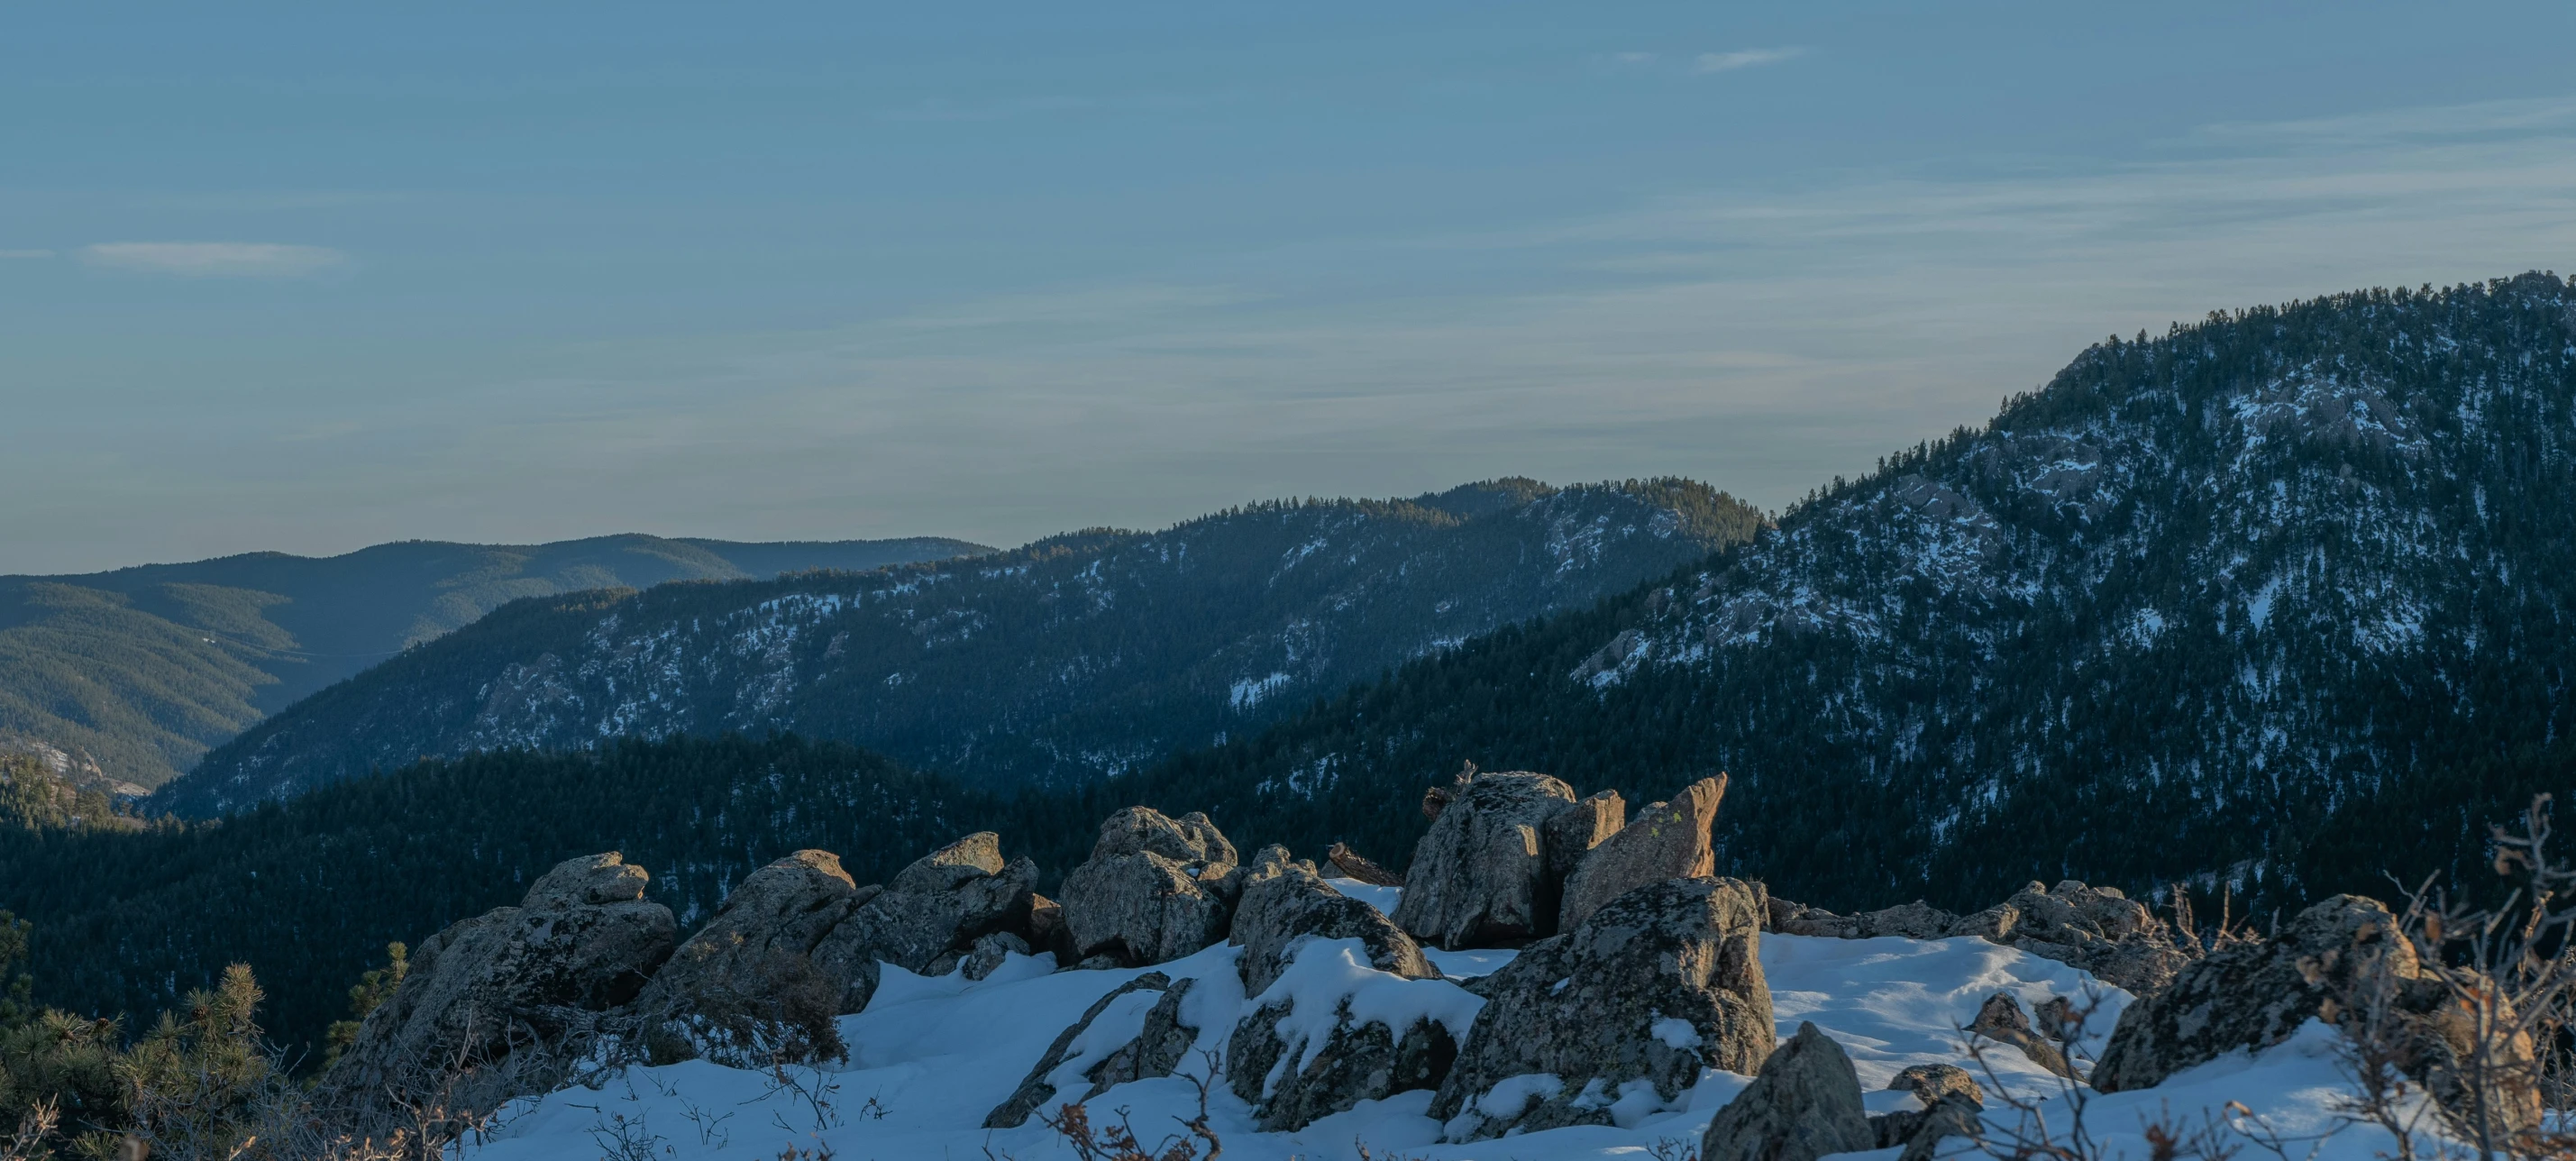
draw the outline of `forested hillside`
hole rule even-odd
[[[198,769],[155,796],[151,807],[202,816],[426,755],[588,746],[610,737],[781,731],[852,741],[980,785],[1069,784],[1140,767],[1177,750],[1247,732],[1412,659],[1547,612],[1585,606],[1749,538],[1763,519],[1753,508],[1688,480],[1653,480],[1558,489],[1526,480],[1500,480],[1409,500],[1285,502],[1232,510],[1152,534],[1098,530],[1050,539],[1010,553],[879,573],[578,595],[520,603],[298,704],[209,755]]]
[[[2477,864],[2486,825],[2540,791],[2576,790],[2576,307],[2564,282],[2537,274],[2443,291],[2372,291],[2247,311],[2088,349],[2043,389],[2011,400],[1991,423],[1891,457],[1873,475],[1820,490],[1753,544],[1625,600],[1474,642],[1254,737],[1173,761],[1124,784],[1129,796],[1253,819],[1305,848],[1335,837],[1397,851],[1425,786],[1467,759],[1655,797],[1712,771],[1731,771],[1719,860],[1803,901],[1844,908],[1922,897],[1953,908],[1981,907],[2029,878],[2073,877],[2140,887],[2183,876],[2289,902],[2334,889],[2384,889],[2379,872]]]
[[[623,535],[524,547],[406,541],[321,559],[269,552],[84,575],[0,577],[0,751],[41,754],[89,782],[158,786],[258,719],[417,644],[458,628],[513,599],[612,586],[645,586],[680,579],[741,579],[816,568],[859,570],[989,551],[981,546],[943,538],[760,544]]]

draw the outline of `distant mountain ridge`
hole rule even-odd
[[[1733,778],[1719,826],[1720,871],[1756,869],[1790,897],[1838,909],[1917,897],[1969,909],[2039,876],[2152,887],[2180,877],[2281,903],[2386,885],[2379,872],[2456,871],[2478,883],[2487,825],[2514,817],[2534,792],[2576,792],[2576,293],[2554,276],[2533,274],[2443,290],[2368,291],[2236,312],[2087,349],[2041,390],[2015,398],[1988,424],[1892,456],[1867,477],[1822,488],[1758,538],[1669,583],[1468,644],[1245,740],[1188,755],[1101,790],[1105,798],[1197,809],[1305,850],[1342,839],[1373,853],[1400,851],[1418,828],[1409,807],[1465,760],[1658,798],[1721,768]]]
[[[579,595],[523,602],[304,701],[209,754],[197,769],[155,795],[151,808],[202,816],[415,758],[506,748],[580,748],[612,737],[783,731],[868,745],[900,760],[985,785],[1077,783],[1145,765],[1174,750],[1263,726],[1299,704],[1492,629],[1624,591],[1751,536],[1763,514],[1702,484],[1668,479],[1561,488],[1510,478],[1405,500],[1280,502],[1235,509],[1154,533],[1089,530],[987,557],[887,571]]]
[[[857,570],[992,551],[984,546],[944,538],[757,544],[627,534],[529,546],[403,541],[320,559],[268,552],[64,576],[0,576],[0,752],[29,752],[94,782],[162,783],[259,718],[405,649],[460,627],[510,600],[592,588],[758,577],[811,568]]]

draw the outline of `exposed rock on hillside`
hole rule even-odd
[[[2170,928],[2143,906],[2111,887],[2093,887],[2069,879],[2052,889],[2034,881],[2002,904],[1964,917],[1918,902],[1847,917],[1775,898],[1771,900],[1769,929],[1784,934],[1847,938],[1900,937],[1926,939],[1974,935],[2076,966],[2137,995],[2151,995],[2165,988],[2191,956],[2175,945]]]
[[[1760,887],[1729,879],[1679,879],[1637,888],[1604,905],[1575,930],[1532,945],[1477,988],[1490,1001],[1430,1109],[1452,1140],[1482,1140],[1512,1131],[1612,1121],[1616,1105],[1653,1107],[1679,1099],[1705,1066],[1749,1073],[1770,1054],[1774,1039],[1771,997],[1758,957],[1763,903]],[[1514,1077],[1550,1073],[1562,1083],[1550,1090],[1498,1088]]]
[[[1079,1100],[1086,1103],[1116,1085],[1147,1078],[1169,1076],[1181,1062],[1198,1030],[1181,1022],[1181,1006],[1195,980],[1172,981],[1161,972],[1148,972],[1122,985],[1095,1001],[1076,1023],[1063,1030],[1012,1095],[982,1121],[986,1129],[1017,1128],[1077,1078],[1091,1083]],[[1115,1049],[1102,1049],[1097,1042],[1110,1038],[1087,1035],[1109,1014],[1135,993],[1153,994],[1136,1035]]]
[[[1288,969],[1265,991],[1252,996],[1228,1040],[1225,1071],[1230,1090],[1252,1107],[1263,1131],[1293,1131],[1364,1101],[1439,1086],[1457,1058],[1457,1045],[1485,1001],[1442,980],[1410,980],[1371,969],[1360,941],[1307,939],[1298,944]]]
[[[1812,1023],[1802,1023],[1797,1033],[1764,1060],[1753,1082],[1717,1113],[1705,1133],[1699,1155],[1705,1161],[1811,1161],[1828,1154],[1869,1150],[1878,1145],[1863,1105],[1857,1075],[1842,1048]]]
[[[2060,1047],[2033,1030],[2029,1017],[2011,994],[1998,992],[1986,999],[1967,1031],[1986,1039],[2014,1047],[2031,1062],[2058,1076],[2073,1078],[2076,1074]]]
[[[1266,847],[1243,872],[1245,883],[1232,923],[1231,941],[1245,947],[1237,966],[1247,995],[1260,995],[1274,983],[1304,939],[1358,939],[1369,962],[1376,969],[1410,979],[1435,979],[1441,977],[1413,940],[1374,907],[1339,893],[1323,880],[1312,863],[1291,859],[1284,847]]]
[[[1722,774],[1686,786],[1671,802],[1651,803],[1629,822],[1581,853],[1564,887],[1559,930],[1571,930],[1607,902],[1637,887],[1674,878],[1704,877],[1714,873],[1714,857],[1709,836],[1728,782]]]
[[[946,974],[983,934],[1027,926],[1038,868],[1026,856],[1004,862],[995,833],[979,831],[915,861],[881,890],[860,888],[853,911],[812,949],[813,965],[840,986],[842,1012],[862,1011],[877,986],[880,961],[927,974]]]
[[[1236,890],[1237,852],[1205,814],[1193,812],[1175,820],[1145,807],[1130,807],[1104,821],[1089,859],[1066,876],[1061,888],[1063,916],[1075,953],[1082,957],[1105,956],[1132,967],[1178,959],[1223,939]]]
[[[838,1012],[844,989],[815,969],[810,953],[853,911],[859,893],[833,853],[804,849],[759,869],[737,886],[714,917],[679,947],[638,998],[635,1008],[649,1023],[646,1035],[657,1060],[700,1055],[734,1067],[764,1067],[779,1055],[836,1054],[839,1046],[831,1019]],[[785,1042],[801,1035],[802,1045]]]
[[[2374,900],[2345,894],[2307,908],[2271,940],[2220,947],[2182,970],[2169,989],[2125,1009],[2092,1076],[2094,1087],[2107,1093],[2152,1087],[2175,1073],[2238,1049],[2258,1049],[2282,1042],[2309,1018],[2321,1018],[2385,1046],[2403,1070],[2456,1116],[2475,1116],[2460,1074],[2476,1042],[2473,1014],[2462,1008],[2433,969],[2422,963],[2388,908]],[[2535,1049],[2526,1037],[2516,1036],[2497,1045],[2501,1099],[2490,1114],[2507,1134],[2535,1128],[2542,1114]]]
[[[465,1115],[490,1111],[514,1096],[552,1089],[588,1049],[605,1013],[633,1001],[674,949],[676,926],[668,908],[642,900],[649,876],[613,852],[565,861],[535,882],[517,907],[503,907],[449,926],[411,952],[409,973],[395,993],[365,1018],[356,1039],[320,1083],[316,1098],[363,1131],[378,1132],[407,1124],[405,1108],[443,1108]]]
[[[1417,844],[1394,919],[1398,926],[1425,942],[1449,949],[1507,944],[1552,933],[1562,868],[1550,868],[1541,834],[1551,819],[1575,807],[1576,795],[1564,782],[1543,774],[1524,772],[1481,773],[1471,770],[1446,789],[1430,829]]]

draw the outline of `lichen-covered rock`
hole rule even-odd
[[[2309,907],[2272,939],[2221,947],[2186,967],[2165,991],[2132,1004],[2123,1012],[2091,1079],[2105,1093],[2152,1087],[2175,1073],[2238,1049],[2257,1050],[2282,1042],[2309,1018],[2323,1018],[2351,1034],[2371,1035],[2392,1052],[2399,1067],[2458,1117],[2476,1118],[2475,1105],[2460,1069],[2475,1045],[2474,1019],[2435,971],[2421,963],[2394,915],[2376,900],[2344,894]],[[2495,1045],[2495,1074],[2504,1080],[2487,1115],[2507,1134],[2535,1128],[2542,1114],[2536,1059],[2529,1039],[2514,1036]],[[2378,1029],[2367,1024],[2373,1008],[2385,1010]]]
[[[1549,821],[1575,805],[1576,796],[1564,782],[1546,775],[1526,772],[1480,773],[1470,771],[1449,787],[1427,833],[1417,844],[1393,920],[1418,940],[1447,949],[1512,945],[1553,931],[1560,868],[1552,875],[1542,834]]]
[[[1148,972],[1095,1000],[1078,1021],[1062,1031],[1012,1095],[988,1114],[982,1125],[989,1129],[1019,1127],[1077,1077],[1090,1085],[1080,1100],[1087,1102],[1116,1085],[1147,1078],[1169,1076],[1182,1061],[1198,1030],[1182,1022],[1182,1004],[1195,980],[1172,981],[1161,972]],[[1144,1010],[1138,1032],[1116,1049],[1085,1055],[1080,1046],[1101,1038],[1085,1036],[1125,998],[1140,992],[1158,994]]]
[[[1933,939],[1978,934],[2002,943],[2011,929],[2010,907],[1994,909],[1964,918],[1921,901],[1847,916],[1775,898],[1770,901],[1770,921],[1766,929],[1779,934],[1853,939],[1895,936],[1914,939]]]
[[[2034,881],[2005,902],[2017,915],[2006,942],[2025,951],[2070,964],[2139,996],[2161,992],[2192,958],[2174,944],[2168,927],[2143,905],[2128,899],[2119,890],[2066,880],[2049,889]]]
[[[1879,1146],[1863,1105],[1856,1073],[1843,1049],[1811,1023],[1802,1023],[1797,1033],[1764,1060],[1753,1082],[1717,1112],[1704,1135],[1699,1155],[1705,1161],[1811,1161],[1827,1154],[1868,1150]]]
[[[1667,879],[1705,877],[1714,873],[1714,853],[1709,836],[1728,782],[1722,774],[1691,784],[1669,802],[1653,803],[1581,856],[1564,883],[1558,930],[1571,930],[1601,906],[1632,889]]]
[[[1247,996],[1259,996],[1285,971],[1300,939],[1359,939],[1373,968],[1407,978],[1432,979],[1440,977],[1413,940],[1371,905],[1342,895],[1326,882],[1311,863],[1291,859],[1283,846],[1265,848],[1244,871],[1244,885],[1232,922],[1231,942],[1245,947],[1237,965]]]
[[[1950,1136],[1972,1135],[1978,1131],[1978,1114],[1983,1108],[1982,1090],[1967,1071],[1951,1064],[1913,1065],[1899,1072],[1887,1087],[1892,1091],[1910,1091],[1923,1107],[1869,1117],[1878,1148],[1905,1147],[1899,1161],[1928,1161],[1939,1141]]]
[[[1075,954],[1087,959],[1104,955],[1130,967],[1161,963],[1191,954],[1224,938],[1233,898],[1239,888],[1236,851],[1205,815],[1194,812],[1175,820],[1145,807],[1131,807],[1105,820],[1089,859],[1066,876],[1061,888],[1063,917]]]
[[[700,1056],[734,1067],[765,1067],[777,1059],[838,1055],[841,1047],[832,1022],[842,995],[811,963],[812,949],[849,916],[858,890],[832,852],[803,849],[761,868],[735,887],[709,922],[676,950],[633,1005],[646,1024],[643,1032],[655,1060],[664,1062]]]
[[[599,1030],[602,1014],[633,1001],[673,951],[677,929],[669,908],[642,900],[649,876],[613,852],[565,861],[533,884],[519,906],[500,908],[450,926],[414,949],[408,975],[395,993],[365,1018],[354,1042],[318,1085],[316,1100],[341,1123],[369,1135],[407,1124],[404,1104],[443,1107],[464,1118],[486,1113],[513,1097],[557,1086]]]
[[[863,901],[813,948],[810,956],[817,969],[840,986],[842,1012],[862,1011],[877,986],[881,962],[917,972],[952,966],[984,934],[1027,926],[1038,869],[1027,857],[1004,861],[996,834],[980,831],[913,862],[873,896],[861,889]]]
[[[1572,809],[1559,812],[1540,829],[1549,875],[1560,884],[1568,883],[1587,855],[1625,827],[1628,818],[1627,803],[1616,790],[1604,790],[1578,800]],[[1563,912],[1563,894],[1560,890],[1558,911]],[[1555,930],[1565,930],[1573,924],[1562,924]]]
[[[1966,1030],[1986,1039],[2014,1047],[2031,1062],[2056,1075],[2073,1078],[2075,1073],[2059,1046],[2034,1031],[2018,1000],[2006,992],[1990,995]]]
[[[1407,979],[1368,968],[1359,940],[1300,940],[1289,969],[1270,988],[1251,997],[1252,1012],[1238,1021],[1227,1042],[1225,1073],[1228,1086],[1249,1105],[1264,1132],[1293,1132],[1317,1119],[1402,1092],[1438,1087],[1456,1058],[1458,1040],[1472,1024],[1483,1001],[1448,981]]]
[[[1530,946],[1477,989],[1489,1002],[1430,1108],[1451,1140],[1488,1139],[1512,1130],[1611,1121],[1610,1105],[1618,1098],[1640,1100],[1638,1081],[1651,1088],[1654,1101],[1670,1103],[1696,1082],[1704,1066],[1750,1073],[1770,1054],[1774,1038],[1771,998],[1759,961],[1761,894],[1752,886],[1732,879],[1667,880],[1628,892],[1596,911],[1577,929]],[[1553,1093],[1528,1089],[1518,1102],[1497,1097],[1497,1087],[1516,1077],[1544,1073],[1558,1078]]]

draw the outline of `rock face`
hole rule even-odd
[[[1263,1131],[1296,1131],[1325,1116],[1401,1092],[1438,1087],[1457,1057],[1457,1047],[1484,1001],[1444,980],[1409,980],[1369,969],[1364,943],[1354,938],[1328,942],[1305,936],[1292,949],[1293,962],[1270,987],[1249,997],[1254,1011],[1237,1021],[1227,1043],[1225,1077],[1230,1089],[1250,1106]]]
[[[1772,1052],[1772,1000],[1758,959],[1762,898],[1759,888],[1730,879],[1683,879],[1638,887],[1601,908],[1574,931],[1532,945],[1477,988],[1489,1001],[1430,1110],[1452,1140],[1475,1140],[1569,1124],[1608,1123],[1613,1100],[1636,1097],[1640,1081],[1661,1102],[1672,1102],[1697,1081],[1703,1066],[1750,1073]],[[1563,1083],[1560,1092],[1528,1091],[1515,1103],[1496,1089],[1512,1077],[1551,1073]]]
[[[978,938],[963,962],[962,971],[967,979],[978,981],[986,979],[1005,962],[1009,954],[1029,955],[1033,953],[1027,940],[1012,932],[994,932]]]
[[[1176,820],[1144,807],[1130,807],[1103,823],[1089,859],[1067,875],[1062,886],[1062,914],[1074,953],[1085,959],[1103,955],[1130,967],[1161,963],[1185,956],[1223,939],[1236,889],[1237,852],[1205,814],[1194,812]]]
[[[2322,1018],[2387,1047],[2402,1070],[2439,1100],[2454,1117],[2477,1121],[2476,1102],[2460,1073],[2476,1042],[2473,1015],[2455,1000],[2440,977],[2421,963],[2394,916],[2376,900],[2345,894],[2304,910],[2273,940],[2222,947],[2184,968],[2169,989],[2124,1010],[2091,1080],[2105,1093],[2152,1087],[2174,1073],[2237,1049],[2258,1049],[2282,1042],[2308,1018]],[[2486,1114],[2504,1134],[2537,1128],[2542,1110],[2533,1045],[2524,1037],[2497,1047],[2494,1068],[2505,1080]],[[2373,1027],[2371,1009],[2384,1008],[2386,1016]]]
[[[1372,906],[1343,895],[1325,882],[1311,863],[1290,859],[1286,849],[1275,845],[1262,850],[1243,874],[1245,883],[1233,918],[1231,941],[1246,948],[1237,964],[1247,996],[1260,996],[1279,976],[1304,938],[1360,939],[1372,967],[1409,979],[1437,979],[1441,975],[1423,955],[1417,943]]]
[[[1470,772],[1444,791],[1429,830],[1417,845],[1393,920],[1418,940],[1447,949],[1507,945],[1551,933],[1563,868],[1550,868],[1543,832],[1549,821],[1575,805],[1576,796],[1564,782],[1546,775],[1526,772],[1482,773]],[[1426,812],[1434,810],[1433,800],[1426,798]]]
[[[1705,1161],[1811,1161],[1826,1154],[1867,1150],[1880,1146],[1863,1106],[1857,1076],[1844,1050],[1811,1023],[1802,1023],[1797,1033],[1764,1060],[1753,1082],[1716,1114],[1704,1135],[1699,1156]]]
[[[1173,984],[1162,972],[1148,972],[1106,994],[1087,1009],[1080,1020],[1062,1032],[1013,1094],[989,1114],[982,1124],[988,1129],[1011,1128],[1024,1124],[1030,1115],[1056,1099],[1069,1061],[1078,1067],[1077,1075],[1091,1084],[1079,1101],[1088,1102],[1116,1085],[1147,1078],[1169,1076],[1182,1061],[1198,1030],[1181,1022],[1181,1006],[1195,980],[1185,979]],[[1140,1031],[1123,1045],[1085,1063],[1078,1052],[1089,1030],[1124,997],[1141,991],[1161,994],[1145,1012]]]
[[[1649,804],[1637,817],[1583,853],[1565,883],[1558,930],[1571,930],[1604,904],[1634,888],[1674,878],[1706,877],[1714,873],[1714,854],[1709,836],[1728,782],[1723,774],[1691,784],[1670,802]]]
[[[443,1105],[463,1115],[488,1112],[512,1097],[558,1085],[598,1031],[601,1014],[634,1000],[672,952],[677,928],[667,907],[642,900],[649,876],[613,852],[565,861],[537,880],[517,907],[504,907],[449,926],[412,952],[410,973],[393,995],[366,1017],[354,1042],[317,1088],[316,1099],[365,1133],[404,1124],[401,1103]]]
[[[714,917],[676,950],[635,1003],[653,1060],[663,1062],[700,1056],[734,1067],[765,1067],[774,1060],[838,1055],[841,1047],[833,1022],[842,992],[813,966],[811,952],[852,913],[858,890],[832,852],[804,849],[761,868],[732,890]]]
[[[1621,831],[1627,822],[1627,804],[1616,790],[1604,790],[1577,801],[1573,809],[1557,813],[1542,829],[1542,839],[1550,873],[1569,879],[1588,853]],[[1569,930],[1573,923],[1561,923],[1557,930]]]
[[[2076,1075],[2059,1046],[2032,1029],[2030,1020],[2014,997],[1999,991],[1984,1002],[1967,1030],[1989,1040],[2012,1046],[2033,1063],[2058,1076],[2071,1078]]]
[[[980,831],[911,863],[880,891],[859,888],[851,913],[815,946],[810,954],[815,967],[840,988],[840,1012],[861,1012],[877,986],[880,963],[890,963],[912,971],[944,975],[984,935],[1006,929],[1026,929],[1038,870],[1026,856],[1005,863],[996,834]]]
[[[1848,938],[1895,936],[1918,939],[1976,936],[2076,966],[2136,995],[2152,995],[2167,986],[2191,957],[2175,945],[2169,928],[2146,908],[2115,889],[2068,880],[2050,888],[2034,881],[2004,903],[1963,917],[1920,902],[1849,916],[1773,899],[1769,929],[1782,934]]]

